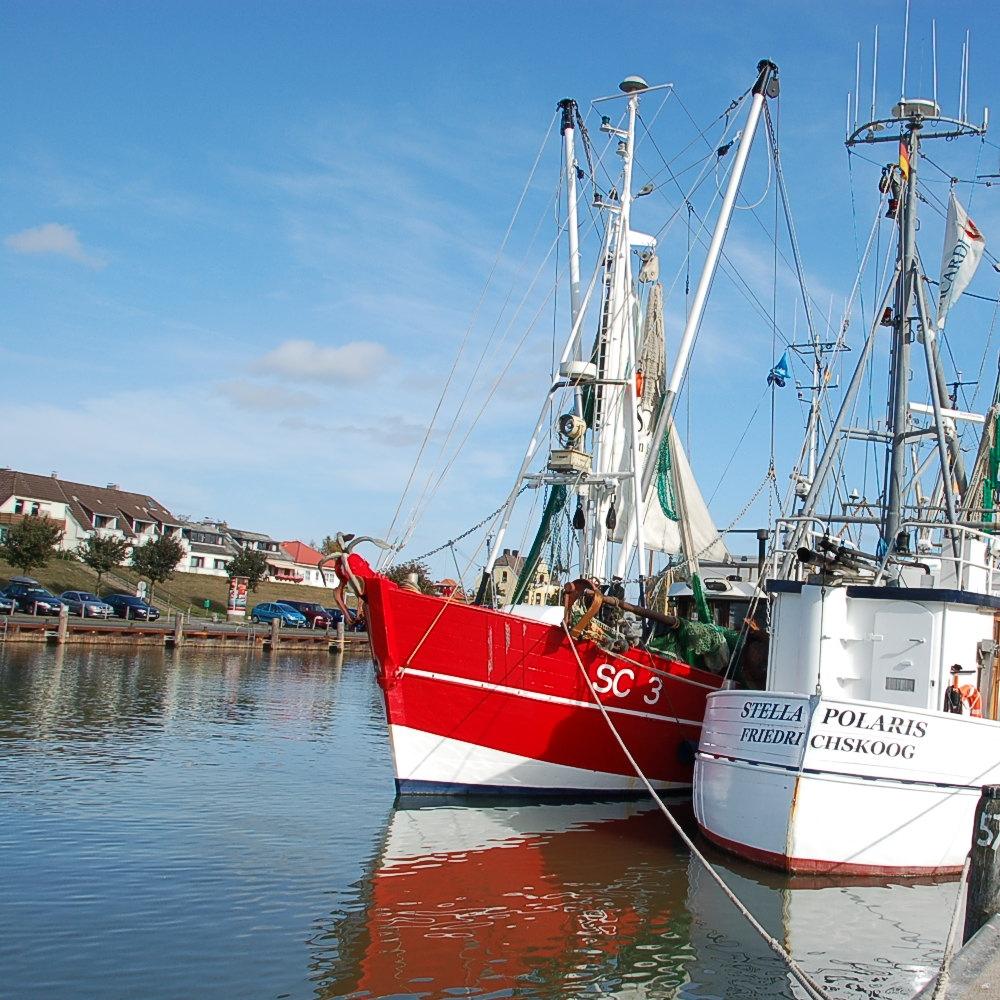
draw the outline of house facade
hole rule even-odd
[[[501,606],[510,604],[525,564],[525,558],[516,550],[504,549],[500,557],[495,561],[492,573],[493,590],[497,603]],[[556,603],[561,589],[559,583],[553,581],[550,571],[544,559],[539,559],[531,581],[526,589],[522,603],[537,605]]]
[[[310,586],[334,588],[338,585],[339,581],[329,562],[320,572],[319,565],[320,561],[325,558],[322,553],[303,542],[295,540],[281,542],[281,548],[291,558],[297,573],[303,577],[302,582]]]
[[[133,547],[162,536],[173,537],[186,547],[180,520],[151,496],[123,490],[116,484],[99,487],[60,479],[56,473],[46,476],[0,468],[0,539],[8,528],[26,517],[45,517],[57,523],[63,532],[58,548],[71,552],[94,534],[121,538]]]
[[[182,533],[186,541],[189,552],[185,564],[180,567],[182,571],[213,576],[226,576],[228,567],[237,552],[228,540],[226,524],[208,519],[196,522],[185,521],[182,527]]]

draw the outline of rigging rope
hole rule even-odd
[[[441,545],[420,555],[407,560],[411,562],[422,562],[469,536],[499,515],[514,500],[533,485],[526,482],[515,495],[515,497],[506,499],[503,504],[490,514],[462,533],[448,540]]]
[[[425,449],[428,443],[462,356],[467,345],[493,277],[496,272],[524,200],[528,193],[536,170],[548,141],[558,115],[557,110],[552,116],[512,216],[493,261],[484,286],[465,332],[458,352],[447,377],[418,451],[406,483],[402,492],[385,537],[391,537],[407,494],[415,476]]]
[[[702,866],[740,913],[768,946],[786,965],[793,976],[812,1000],[828,1000],[828,996],[819,985],[796,961],[777,939],[764,928],[697,847],[654,788],[631,753],[594,688],[568,626],[563,621],[563,629],[580,672],[595,704],[630,765],[689,852]]]

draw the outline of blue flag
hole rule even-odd
[[[791,375],[787,349],[777,363],[770,371],[767,380],[767,385],[775,385],[779,388],[783,388]]]

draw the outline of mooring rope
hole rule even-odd
[[[930,1000],[938,1000],[945,996],[949,981],[951,961],[953,957],[957,936],[958,922],[963,896],[963,889],[966,885],[971,863],[971,851],[965,861],[959,883],[959,887],[953,911],[941,964],[937,976],[937,981]]]
[[[779,941],[764,928],[721,877],[714,867],[700,851],[659,796],[627,747],[595,690],[578,652],[575,642],[565,622],[563,628],[580,671],[595,702],[609,728],[635,772],[688,850],[702,865],[724,893],[773,952],[783,960],[796,980],[813,1000],[829,1000],[829,996],[795,960]]]

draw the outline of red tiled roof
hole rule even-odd
[[[54,476],[37,475],[6,469],[0,471],[0,502],[14,496],[68,504],[73,515],[82,526],[91,527],[93,513],[109,516],[125,515],[128,519],[162,523],[173,526],[179,523],[177,518],[152,497],[113,488],[104,488],[62,480]]]
[[[281,547],[292,559],[297,564],[304,565],[317,566],[324,557],[323,553],[300,541],[294,540],[281,542]]]

